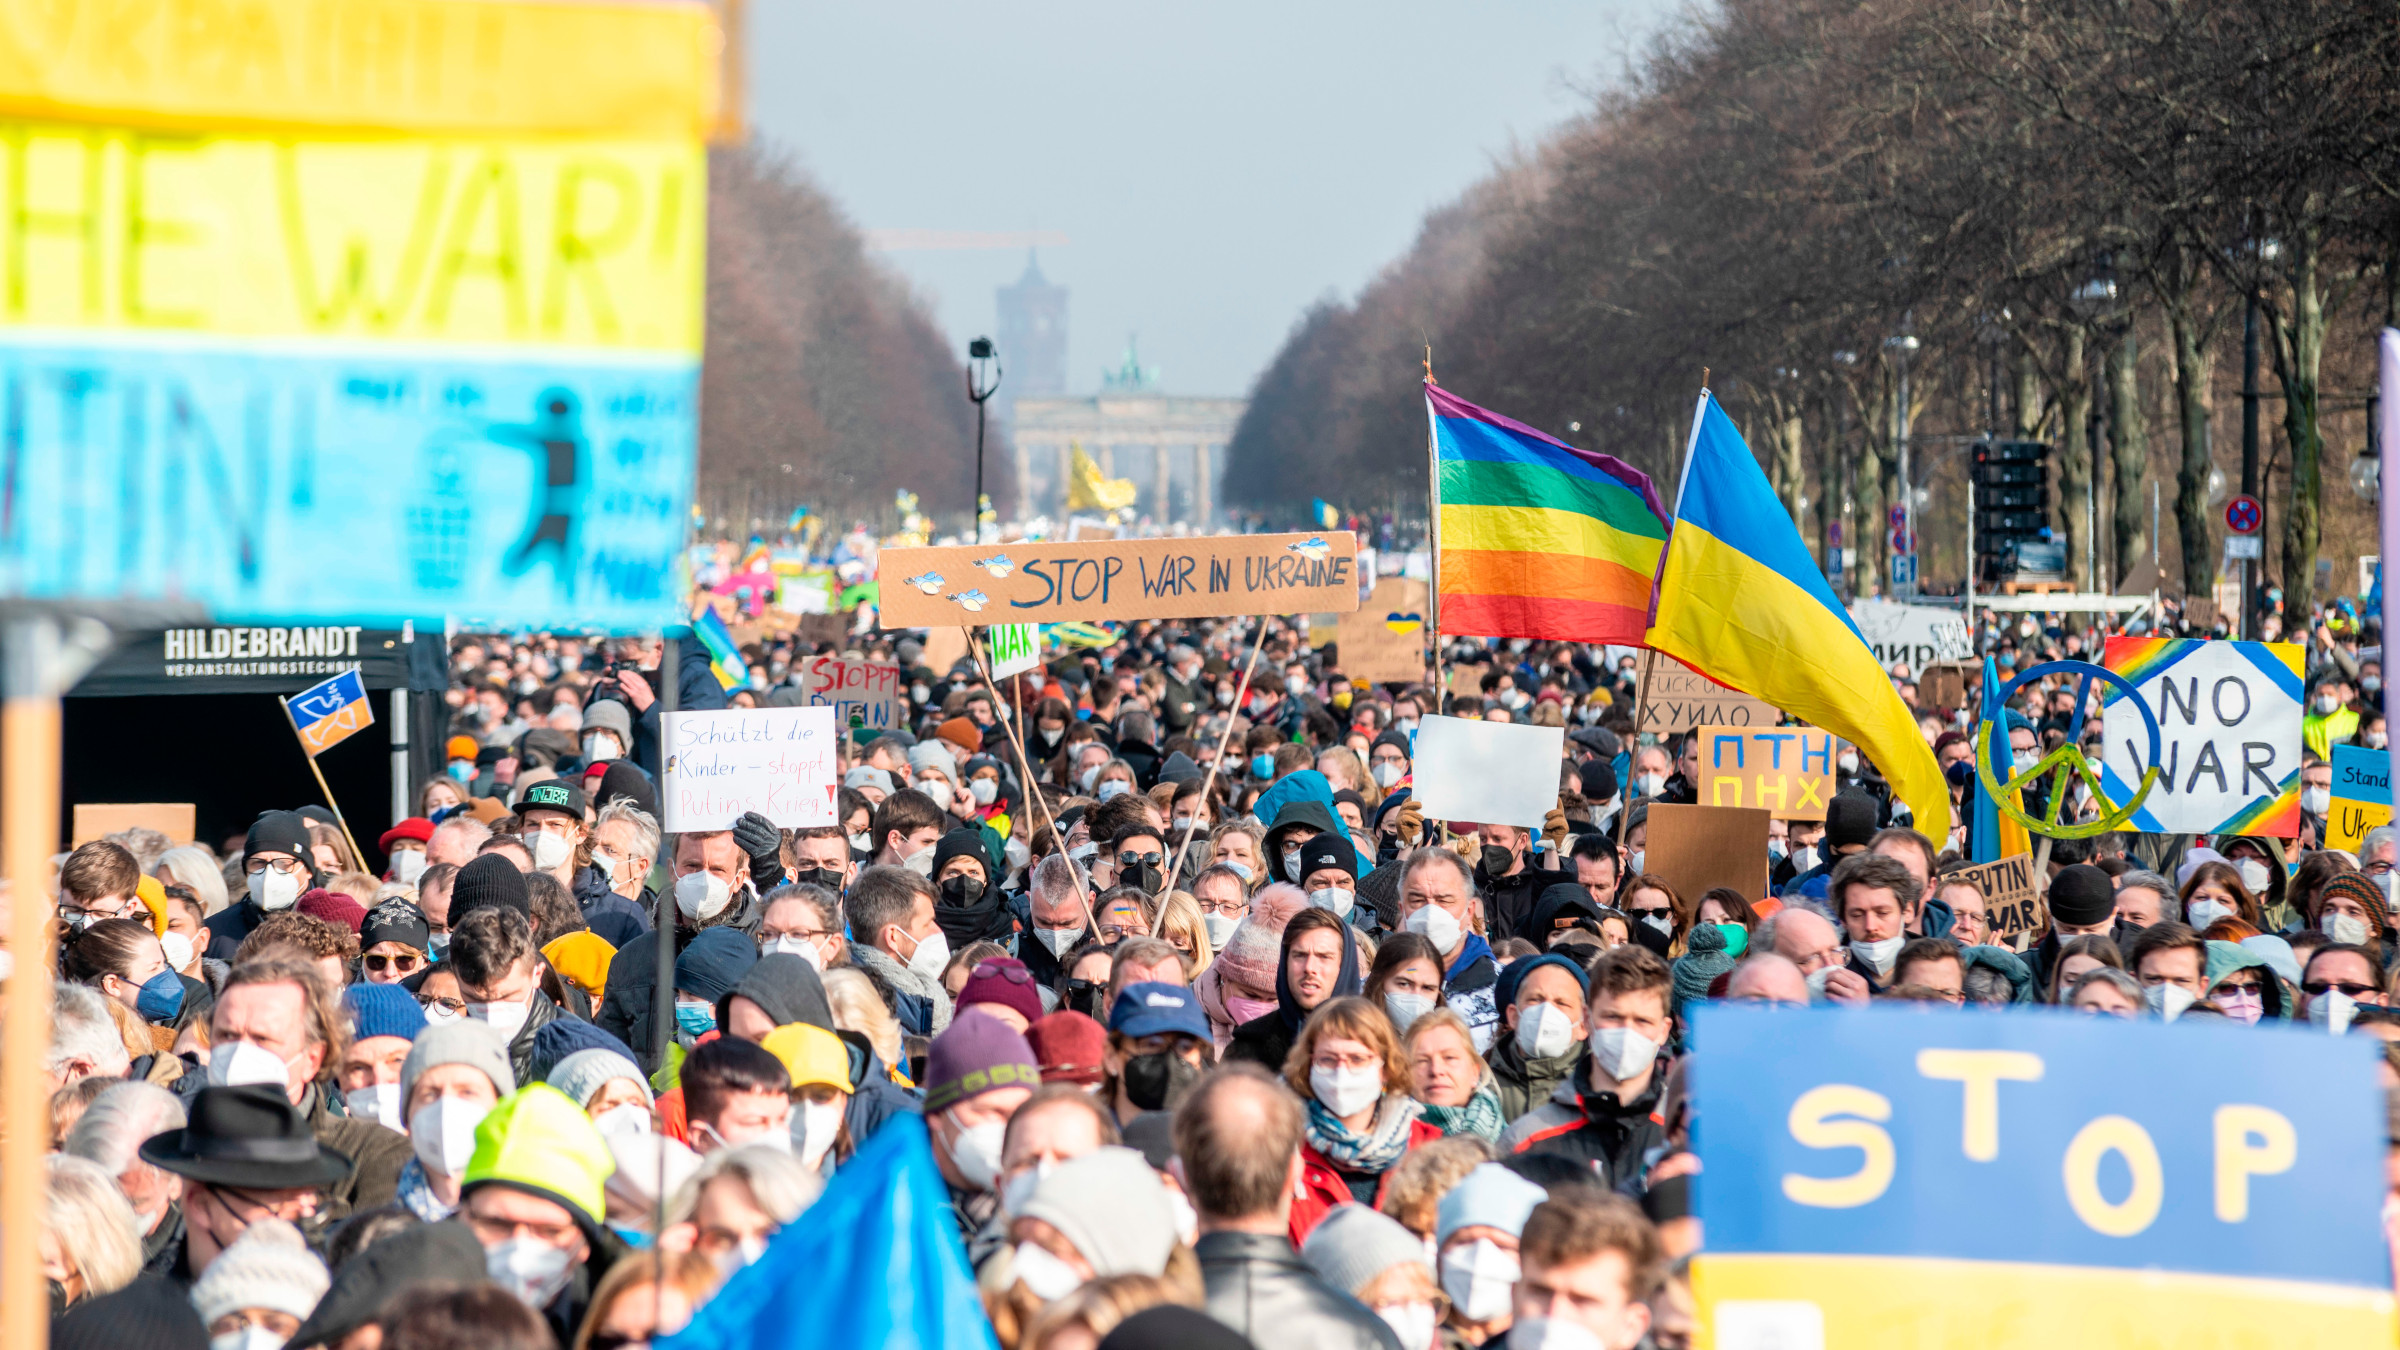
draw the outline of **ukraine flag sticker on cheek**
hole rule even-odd
[[[2063,1014],[1706,1005],[1695,1011],[1705,1055],[1692,1066],[1697,1117],[1705,1122],[1700,1213],[1706,1242],[1692,1269],[1702,1323],[1715,1350],[1900,1350],[1904,1347],[2363,1347],[2395,1344],[2394,1272],[2381,1221],[2387,1128],[2375,1042],[2269,1025],[2137,1022]]]

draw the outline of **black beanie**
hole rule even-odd
[[[1873,796],[1858,792],[1844,792],[1836,795],[1828,805],[1824,840],[1828,849],[1846,845],[1866,846],[1876,831],[1877,804]]]
[[[508,858],[496,852],[481,855],[464,865],[454,877],[448,919],[450,926],[455,929],[467,914],[481,907],[498,905],[510,907],[531,919],[529,891],[524,876]]]
[[[1355,877],[1358,873],[1356,850],[1347,835],[1339,832],[1322,832],[1300,844],[1299,878],[1305,878],[1321,868],[1337,868]]]
[[[269,811],[261,813],[250,829],[245,842],[245,856],[267,851],[287,853],[313,866],[313,856],[306,817],[294,811]]]
[[[981,829],[973,827],[953,828],[941,837],[936,846],[932,875],[939,876],[943,868],[952,857],[969,856],[981,863],[984,870],[984,881],[987,889],[996,889],[1001,876],[986,846]]]
[[[658,815],[657,794],[649,779],[640,768],[629,761],[620,760],[612,764],[602,775],[598,789],[591,803],[595,812],[617,798],[626,798],[655,819]]]
[[[1579,784],[1581,795],[1592,803],[1605,802],[1615,797],[1619,787],[1613,765],[1605,760],[1595,759],[1582,765],[1579,770]]]
[[[2093,926],[2107,921],[2114,912],[2115,898],[2110,877],[2097,867],[2085,863],[2064,867],[2050,883],[2047,900],[2050,915],[2054,921],[2077,926]]]

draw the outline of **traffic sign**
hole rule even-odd
[[[1889,508],[1888,515],[1890,524],[1896,529],[1906,524],[1907,516],[1905,505],[1894,505]]]
[[[2228,529],[2237,534],[2254,534],[2261,529],[2263,522],[2263,509],[2257,498],[2247,495],[2237,495],[2229,501],[2225,509],[2225,519]]]
[[[1917,558],[1914,553],[1896,555],[1891,561],[1890,569],[1892,582],[1895,588],[1904,589],[1913,588],[1917,579]]]

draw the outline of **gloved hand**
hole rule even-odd
[[[785,878],[781,855],[782,836],[780,831],[770,820],[755,811],[743,814],[735,823],[732,832],[735,842],[748,858],[752,885],[762,895]]]
[[[1552,853],[1557,854],[1562,847],[1568,831],[1568,823],[1561,807],[1554,805],[1546,814],[1541,832],[1543,837],[1549,842]]]
[[[1413,795],[1401,805],[1394,821],[1395,834],[1402,844],[1412,848],[1418,845],[1423,837],[1424,818],[1421,806]]]

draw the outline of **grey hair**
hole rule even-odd
[[[2362,866],[2373,859],[2378,850],[2400,840],[2400,826],[2387,824],[2375,827],[2365,832],[2360,845],[2358,857]]]
[[[824,1184],[788,1151],[764,1144],[754,1143],[715,1151],[704,1158],[699,1169],[674,1192],[662,1216],[665,1225],[687,1222],[695,1214],[700,1195],[710,1182],[730,1175],[745,1184],[755,1204],[781,1227],[790,1224],[818,1198]]]
[[[1979,1004],[2010,1004],[2016,999],[2014,987],[2005,974],[1996,968],[1980,964],[1970,964],[1964,972],[1962,986],[1965,997],[1969,1002]]]
[[[1049,905],[1055,905],[1065,898],[1075,895],[1079,890],[1075,863],[1061,852],[1054,852],[1045,856],[1034,866],[1029,888],[1036,898]]]
[[[54,1154],[47,1159],[47,1226],[65,1256],[84,1281],[89,1296],[116,1292],[132,1282],[142,1271],[141,1223],[111,1174],[104,1173],[99,1165],[80,1157]]]
[[[192,890],[201,900],[204,916],[214,915],[229,904],[230,898],[224,872],[212,852],[204,846],[193,844],[168,849],[150,871],[165,880]]]
[[[146,873],[153,871],[165,854],[175,846],[168,835],[152,827],[136,826],[104,835],[105,840],[120,845],[133,855],[138,866]]]
[[[88,1061],[106,1076],[120,1076],[130,1065],[130,1056],[100,993],[81,984],[60,980],[54,982],[52,1038],[45,1067],[54,1072],[76,1058]]]
[[[2084,988],[2096,981],[2104,982],[2116,988],[2138,1006],[2144,1002],[2144,989],[2133,976],[2120,969],[2103,966],[2088,970],[2078,977],[2066,997],[2065,1002],[2071,1004]]]
[[[1429,866],[1447,865],[1457,872],[1470,894],[1477,890],[1470,866],[1455,851],[1436,845],[1423,845],[1407,853],[1402,861],[1401,881],[1404,887],[1408,877]]]
[[[2119,892],[2128,887],[2139,887],[2151,890],[2160,897],[2162,903],[2174,901],[2178,894],[2173,883],[2166,876],[2154,871],[2136,869],[2122,874],[2117,881],[2116,888]]]
[[[153,1083],[127,1080],[108,1087],[95,1098],[62,1144],[62,1152],[97,1163],[113,1177],[121,1176],[135,1166],[141,1144],[155,1135],[184,1128],[189,1123],[185,1109],[173,1093]]]
[[[659,860],[664,837],[657,819],[628,798],[618,797],[611,800],[601,808],[597,815],[595,825],[623,821],[635,828],[637,846],[645,850],[648,861],[654,864]]]
[[[493,836],[489,826],[477,818],[467,815],[456,815],[442,821],[434,830],[434,836],[460,839],[470,851],[478,849]]]

